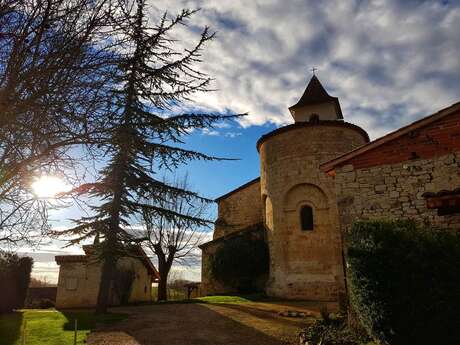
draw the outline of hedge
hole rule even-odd
[[[30,276],[33,263],[33,259],[29,257],[20,257],[16,254],[4,252],[0,252],[0,282],[1,286],[0,293],[0,313],[10,312],[14,309],[23,308],[27,292],[30,281]]]
[[[241,293],[249,293],[258,292],[257,280],[268,275],[269,265],[269,259],[268,246],[262,236],[252,236],[248,231],[248,235],[242,235],[231,238],[225,241],[224,245],[218,248],[212,259],[212,275],[219,281]]]
[[[396,221],[392,222],[359,222],[354,224],[347,240],[347,274],[351,309],[368,333],[383,344],[400,345],[447,345],[460,344],[460,236],[459,232],[437,230],[421,227],[410,221]]]

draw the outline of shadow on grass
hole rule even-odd
[[[23,319],[23,312],[19,311],[15,311],[11,313],[0,314],[0,336],[1,344],[13,344],[20,338],[21,334],[21,330]]]
[[[68,321],[63,325],[63,329],[67,331],[73,331],[75,328],[75,320],[77,320],[77,331],[89,331],[94,329],[98,326],[103,325],[109,325],[116,322],[121,321],[127,318],[129,316],[126,314],[118,313],[96,314],[92,311],[79,311],[59,310],[65,317]]]

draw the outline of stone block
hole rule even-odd
[[[374,188],[375,191],[378,192],[382,192],[387,190],[387,186],[385,185],[376,185]]]

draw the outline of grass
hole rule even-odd
[[[96,324],[107,324],[122,320],[126,318],[127,314],[113,314],[97,315],[90,311],[58,311],[53,309],[39,310],[30,310],[28,309],[0,315],[0,345],[21,345],[23,328],[25,324],[26,345],[37,345],[41,344],[54,345],[73,345],[74,333],[74,320],[77,319],[77,344],[83,345],[87,335],[91,329],[95,328]]]
[[[176,304],[191,303],[214,304],[238,304],[251,302],[266,301],[271,300],[263,294],[250,294],[248,295],[221,295],[209,296],[187,299],[184,296],[180,298],[174,299],[169,299],[166,301],[154,302],[154,304]]]
[[[192,299],[198,303],[237,303],[235,304],[243,303],[259,301],[266,299],[266,296],[262,294],[252,294],[248,295],[224,295],[208,296]]]

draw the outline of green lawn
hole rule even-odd
[[[22,345],[22,335],[24,324],[26,325],[25,332],[27,345],[40,345],[44,344],[51,345],[73,345],[74,335],[74,320],[77,319],[77,344],[84,345],[84,340],[91,329],[95,328],[96,324],[116,322],[126,318],[126,314],[116,314],[96,315],[91,311],[57,311],[53,309],[41,310],[29,310],[25,309],[9,314],[0,314],[0,345]]]
[[[267,299],[265,295],[261,294],[253,294],[249,295],[223,295],[209,296],[201,297],[193,299],[193,301],[204,303],[243,303],[259,301]]]
[[[216,304],[220,303],[233,304],[237,304],[250,302],[265,301],[270,300],[265,295],[261,294],[252,294],[250,295],[220,295],[200,297],[190,299],[186,299],[186,296],[177,296],[177,299],[170,298],[166,301],[156,302],[153,303],[165,304],[198,303],[205,303]]]

